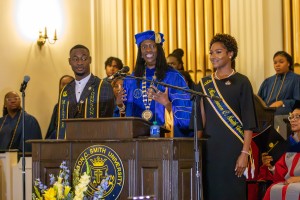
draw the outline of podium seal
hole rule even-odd
[[[124,172],[124,168],[121,160],[118,155],[114,150],[107,146],[101,145],[94,145],[85,149],[78,157],[74,165],[74,169],[78,168],[81,175],[89,168],[91,173],[91,180],[88,186],[86,194],[87,196],[92,197],[96,191],[101,191],[104,199],[117,199],[119,196],[123,188],[125,175]]]

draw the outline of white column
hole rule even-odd
[[[13,192],[13,196],[12,200],[18,200],[23,198],[23,174],[22,163],[22,159],[21,157],[17,165],[13,166],[12,171],[13,173],[12,178],[13,186],[12,190]],[[32,157],[25,157],[25,187],[26,193],[25,191],[26,196],[26,200],[31,200],[32,198],[32,189],[33,185],[32,174]]]
[[[17,165],[17,152],[7,152],[3,153],[0,153],[0,200],[13,200],[13,188],[15,187],[13,183],[13,167]],[[23,188],[19,188],[21,189],[17,192],[21,192]]]

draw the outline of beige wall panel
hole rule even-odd
[[[203,1],[195,1],[195,28],[196,46],[196,50],[195,54],[196,58],[196,65],[191,67],[193,67],[194,76],[193,77],[195,82],[199,82],[200,78],[201,78],[206,75],[205,74],[206,62],[205,49],[207,48],[205,45],[205,34],[203,30],[204,30],[204,15],[203,11],[204,9],[204,5]]]
[[[186,1],[184,0],[177,0],[177,20],[178,44],[178,48],[182,48],[185,53],[185,56],[187,51],[186,38],[187,36],[186,29],[187,31],[186,26]],[[183,57],[183,62],[186,63],[186,57]]]
[[[230,34],[230,0],[223,0],[223,32],[229,34]]]
[[[141,5],[141,0],[133,0],[133,35],[134,33],[133,38],[134,36],[134,35],[142,31],[142,16],[141,9],[142,3]],[[133,55],[136,59],[137,51],[139,49],[135,48],[134,49]],[[135,59],[134,60],[134,65],[135,63]],[[135,44],[135,39],[134,42]]]
[[[261,13],[255,11],[255,7],[258,6],[255,1],[245,1],[243,5],[243,11],[245,14],[243,23],[247,22],[247,25],[243,24],[243,29],[244,27],[243,33],[242,31],[243,36],[239,38],[238,45],[245,47],[253,45],[251,46],[256,50],[254,51],[259,51],[263,49],[259,49],[256,45],[260,45],[257,43],[256,32],[253,36],[253,31],[252,27],[257,27],[256,20],[253,20],[253,14],[260,15]],[[244,48],[242,52],[241,50],[238,54],[243,55],[243,61],[241,62],[247,63],[248,67],[250,63],[255,63],[255,60],[252,60],[253,56],[253,50],[249,48]],[[237,65],[237,70],[242,73],[245,74],[249,74],[250,77],[250,73],[252,70],[250,67],[241,69],[241,65]],[[248,39],[252,37],[253,41]]]
[[[163,33],[165,38],[164,47],[164,49],[166,56],[169,54],[169,34],[168,29],[169,25],[168,22],[168,18],[165,16],[168,16],[168,0],[160,0],[159,3],[159,8],[158,6],[159,14],[160,18],[159,23],[159,31]],[[157,32],[158,30],[154,30]]]
[[[290,0],[282,0],[283,12],[283,32],[284,46],[284,50],[288,52],[292,52],[292,25],[291,21],[292,21],[290,13],[291,13],[291,5]]]
[[[193,70],[194,67],[195,69],[196,63],[195,59],[196,47],[195,27],[195,4],[194,0],[187,0],[186,3],[186,21],[187,29],[186,27],[187,33],[187,51],[185,52],[185,56],[187,61],[185,65],[185,70]]]
[[[141,1],[143,0],[133,0],[133,20],[134,34],[138,33],[142,31],[142,13],[141,11],[142,9],[142,5]]]
[[[92,69],[95,75],[100,76],[100,77],[105,75],[105,72],[99,68],[101,68],[100,60],[100,57],[102,58],[103,57],[102,52],[99,51],[100,48],[99,44],[101,40],[101,37],[103,37],[101,30],[101,26],[96,26],[96,24],[102,24],[101,18],[102,12],[101,8],[102,6],[100,1],[95,1],[97,2],[91,2],[91,25],[92,23],[91,30],[91,34],[92,32],[91,38],[94,42],[91,45],[90,52],[91,58],[92,56],[92,61],[95,65],[93,66],[99,66]],[[100,52],[100,56],[97,56],[96,52]],[[103,74],[100,73],[102,72]]]
[[[263,51],[264,57],[264,63],[262,67],[260,69],[260,73],[264,75],[265,78],[270,76],[274,74],[275,73],[273,65],[273,56],[276,51],[283,50],[283,35],[282,28],[283,30],[282,19],[283,15],[282,14],[282,9],[281,4],[282,4],[281,0],[264,0],[263,3],[263,35],[264,53]],[[263,81],[259,80],[259,83]]]
[[[102,77],[106,77],[105,68],[104,63],[108,57],[112,56],[120,58],[126,65],[126,60],[124,55],[125,43],[124,44],[125,38],[124,23],[123,14],[124,6],[122,0],[113,0],[109,1],[91,1],[94,3],[92,6],[94,13],[91,13],[92,34],[91,37],[93,41],[91,51],[95,67],[94,71],[97,76]],[[115,10],[115,12],[111,12],[111,10]],[[114,24],[114,26],[111,25]]]
[[[124,62],[133,70],[135,62],[134,57],[134,53],[133,55],[134,50],[134,46],[135,40],[134,41],[133,22],[133,2],[130,0],[125,0],[125,19],[126,27],[125,25],[126,35],[125,40],[124,42],[126,43],[125,48],[125,60]]]
[[[177,16],[176,18],[177,14],[176,0],[169,0],[168,3],[168,12],[169,30],[168,29],[169,36],[169,53],[172,53],[173,50],[177,48]]]
[[[129,65],[126,61],[125,63],[125,42],[126,40],[125,35],[126,37],[125,22],[124,14],[125,8],[124,1],[122,0],[116,0],[117,4],[117,16],[116,25],[117,41],[117,45],[113,47],[113,51],[118,53],[116,55],[120,58],[122,59],[124,65],[127,65],[131,67],[133,65]],[[105,28],[102,30],[105,31]],[[130,37],[133,38],[133,37],[134,36]]]
[[[205,29],[204,27],[205,37],[205,47],[206,65],[206,69],[209,70],[213,70],[211,64],[209,60],[209,44],[214,34],[213,27],[214,22],[213,17],[213,4],[212,0],[205,0],[204,3],[204,14],[205,12],[204,19],[204,23]]]
[[[293,55],[295,62],[300,63],[300,11],[300,4],[299,0],[292,0],[292,10],[293,28]]]
[[[213,3],[213,8],[214,24],[213,22],[214,26],[214,36],[217,33],[223,33],[223,10],[222,5],[223,7],[222,2],[224,0],[214,0]]]
[[[274,71],[272,68],[272,63],[267,66],[265,60],[272,61],[269,57],[271,52],[277,51],[282,43],[281,21],[278,12],[280,13],[281,4],[280,0],[267,0],[263,1],[259,0],[244,1],[236,0],[231,0],[230,12],[231,26],[231,34],[237,39],[239,50],[237,61],[237,71],[240,72],[248,77],[256,94],[263,80],[269,76],[268,71],[270,69],[274,75]]]
[[[142,22],[142,30],[149,30],[151,29],[150,18],[150,4],[149,0],[142,0],[142,18],[140,19]]]
[[[157,32],[159,31],[159,14],[158,9],[159,3],[158,5],[158,0],[151,0],[150,2],[151,10],[150,8],[151,12],[151,30],[153,30]]]

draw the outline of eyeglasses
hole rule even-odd
[[[295,120],[299,120],[300,118],[300,114],[290,114],[288,117],[289,122],[290,121]]]
[[[141,46],[141,50],[145,50],[149,48],[152,50],[154,50],[156,48],[156,44],[144,44],[142,45]]]
[[[80,61],[80,60],[84,62],[88,60],[89,58],[89,56],[85,56],[79,57],[75,56],[75,57],[70,58],[72,62],[76,62]]]
[[[20,100],[20,97],[9,97],[11,98],[6,98],[6,101],[9,102],[16,101]]]

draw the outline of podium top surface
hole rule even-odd
[[[110,118],[93,118],[83,119],[79,118],[71,119],[65,119],[66,125],[66,140],[83,140],[112,139],[116,139],[135,138],[143,136],[149,136],[150,128],[152,123],[141,118],[133,117],[129,117],[117,118],[114,117]],[[161,132],[168,132],[168,130],[161,128]]]
[[[91,121],[91,122],[108,121],[116,122],[121,121],[140,121],[147,124],[151,125],[151,122],[147,121],[142,118],[136,117],[109,117],[105,118],[76,118],[64,119],[62,120],[68,123],[69,122],[83,122],[81,121],[87,122]]]

